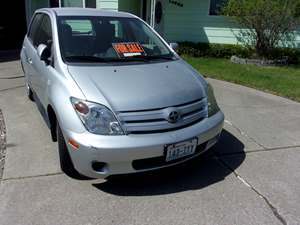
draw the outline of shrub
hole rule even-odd
[[[292,42],[295,38],[294,32],[300,24],[300,0],[228,0],[228,3],[223,6],[222,13],[227,16],[230,16],[238,22],[245,29],[241,29],[237,36],[238,40],[255,49],[258,56],[262,58],[269,57],[278,46],[287,41]]]
[[[225,58],[229,58],[234,55],[236,55],[240,57],[250,57],[253,52],[253,51],[245,47],[238,45],[222,44],[202,43],[184,42],[180,42],[179,45],[178,53],[184,55],[188,55],[196,57],[206,57]]]
[[[182,42],[179,44],[179,48],[177,52],[181,55],[187,55],[195,57],[205,57],[226,58],[230,58],[234,55],[243,58],[257,58],[255,50],[246,47],[241,45],[220,44],[204,43]],[[300,49],[284,48],[275,48],[266,55],[266,59],[281,59],[288,58],[288,63],[295,64],[300,63]]]

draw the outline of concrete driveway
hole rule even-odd
[[[0,225],[55,224],[89,225],[104,224],[141,224],[199,225],[268,224],[273,225],[280,224],[300,224],[300,104],[289,100],[240,86],[210,79],[221,107],[226,115],[225,129],[218,145],[214,147],[210,155],[178,167],[151,173],[123,176],[108,182],[103,180],[75,180],[61,173],[59,166],[56,143],[51,143],[49,132],[35,105],[25,97],[24,82],[18,61],[0,64],[0,108],[3,112],[7,130],[7,145],[4,171],[0,186]]]

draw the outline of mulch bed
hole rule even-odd
[[[288,65],[289,60],[288,59],[288,58],[281,59],[275,60],[271,60],[255,59],[241,58],[236,56],[232,56],[231,58],[231,62],[238,64],[247,64],[261,66],[283,66]]]
[[[5,160],[6,148],[6,129],[4,121],[4,118],[1,109],[0,110],[0,180],[2,179],[4,167]]]

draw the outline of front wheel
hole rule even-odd
[[[69,153],[67,148],[65,140],[60,127],[58,123],[57,125],[57,134],[58,146],[60,162],[61,170],[66,174],[71,177],[77,176],[78,174],[78,173],[75,169]]]
[[[78,173],[76,169],[75,169],[68,150],[67,147],[62,131],[58,123],[57,124],[56,128],[57,132],[57,138],[59,154],[61,170],[67,175],[72,178],[82,180],[86,180],[91,179]]]

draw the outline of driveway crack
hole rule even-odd
[[[0,92],[3,92],[16,89],[25,87],[25,85],[19,85],[21,86],[17,86],[4,89],[0,89]]]
[[[3,177],[2,182],[6,181],[19,180],[29,179],[43,177],[55,176],[59,175],[63,175],[65,173],[61,172],[56,172],[52,173],[41,174],[29,176],[20,177],[16,177],[4,178]]]
[[[225,123],[229,125],[238,131],[240,135],[241,135],[247,138],[258,145],[259,146],[266,150],[267,148],[258,142],[253,138],[248,135],[238,127],[231,122],[232,121],[226,120],[225,119]]]
[[[7,80],[16,79],[23,78],[26,76],[22,75],[17,76],[18,75],[19,74],[15,74],[16,76],[7,77],[0,77],[0,80],[4,80],[9,79]]]
[[[235,176],[238,179],[246,186],[249,188],[257,195],[262,199],[263,199],[272,212],[275,217],[284,225],[287,225],[287,221],[285,219],[279,212],[277,208],[270,202],[266,196],[265,196],[254,187],[254,186],[241,176],[233,169],[229,166],[226,162],[216,155],[215,156],[215,157],[220,164],[224,167],[232,172]]]

